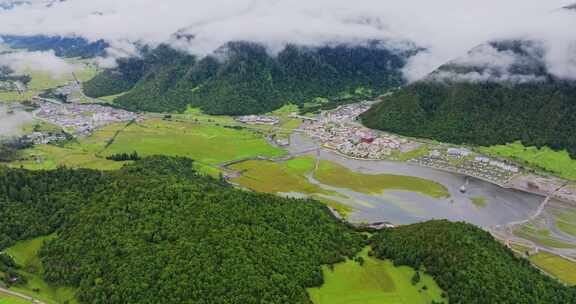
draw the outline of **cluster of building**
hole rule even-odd
[[[4,91],[13,92],[23,93],[26,92],[27,88],[26,87],[22,82],[18,81],[0,81],[0,91]]]
[[[367,111],[371,107],[373,103],[368,101],[364,101],[362,102],[353,104],[345,105],[340,106],[335,109],[331,111],[324,111],[320,116],[319,120],[321,121],[334,123],[352,121],[356,120],[359,115]]]
[[[371,130],[361,126],[354,122],[359,115],[370,108],[371,103],[367,102],[353,104],[339,107],[333,111],[327,111],[322,113],[318,119],[313,119],[305,120],[300,127],[308,136],[318,139],[324,147],[335,150],[343,154],[353,157],[371,159],[382,159],[390,156],[394,150],[398,150],[409,141],[392,135],[384,134],[378,134]]]
[[[245,116],[241,116],[236,118],[236,120],[242,123],[251,124],[275,125],[279,124],[280,120],[279,118],[274,116],[256,115],[249,115]]]
[[[37,117],[48,122],[61,127],[69,132],[79,135],[90,135],[96,129],[114,123],[127,122],[139,119],[137,114],[124,110],[92,104],[64,104],[42,103],[36,113]]]
[[[420,165],[434,168],[452,171],[490,181],[501,185],[509,182],[512,177],[521,172],[518,167],[505,162],[477,154],[465,148],[449,148],[445,150],[431,150],[428,155],[419,157],[409,161]]]
[[[25,139],[35,144],[48,144],[62,142],[68,140],[68,137],[66,133],[62,132],[33,132],[30,134],[24,135]]]

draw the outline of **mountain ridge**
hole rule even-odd
[[[290,102],[301,106],[319,97],[333,99],[354,97],[355,92],[362,91],[361,98],[373,97],[404,83],[401,71],[408,57],[417,52],[416,48],[411,51],[400,52],[383,47],[376,42],[363,46],[338,45],[315,48],[289,45],[275,56],[270,56],[263,45],[247,42],[231,42],[214,55],[199,58],[164,45],[152,50],[146,50],[140,60],[135,58],[119,61],[119,68],[108,70],[85,84],[85,91],[88,96],[95,97],[118,94],[129,88],[128,92],[115,100],[117,104],[130,110],[167,112],[174,111],[184,111],[188,105],[200,108],[210,114],[224,114],[237,115],[269,112]]]

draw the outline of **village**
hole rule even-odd
[[[430,151],[428,155],[422,156],[409,160],[410,163],[416,164],[427,167],[454,172],[470,176],[489,181],[502,186],[507,184],[516,174],[520,173],[520,169],[516,166],[508,163],[481,155],[464,148],[448,148],[446,149],[435,149]]]
[[[35,117],[41,120],[60,127],[69,133],[75,136],[88,136],[95,130],[110,124],[116,123],[127,122],[141,119],[141,117],[134,113],[128,111],[100,105],[94,104],[60,104],[45,102],[41,102],[35,113]]]
[[[402,151],[413,147],[413,143],[400,137],[371,130],[360,125],[359,123],[355,122],[358,116],[370,108],[372,102],[364,102],[342,106],[334,110],[322,112],[317,118],[312,118],[306,119],[300,127],[307,135],[320,141],[323,147],[333,150],[350,157],[366,159],[385,159],[391,156],[394,151]]]

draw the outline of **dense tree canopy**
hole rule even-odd
[[[423,81],[411,85],[386,98],[362,116],[363,123],[369,127],[398,133],[409,136],[422,137],[460,144],[464,143],[480,145],[504,144],[520,140],[526,145],[542,147],[546,145],[554,149],[566,149],[576,158],[576,92],[576,85],[562,82],[512,84],[494,83],[442,83],[430,81]]]
[[[94,97],[118,94],[122,90],[126,90],[126,84],[134,85],[130,91],[116,100],[117,104],[132,110],[154,111],[159,112],[182,111],[189,105],[202,108],[206,112],[212,114],[243,114],[267,112],[276,109],[289,102],[301,105],[318,97],[339,99],[352,97],[360,91],[363,98],[368,91],[372,97],[403,83],[400,70],[411,52],[402,53],[389,50],[377,43],[362,47],[336,46],[317,48],[312,48],[290,45],[276,56],[270,56],[263,46],[245,42],[230,42],[217,55],[200,58],[176,51],[167,46],[161,46],[153,50],[143,50],[144,54],[140,60],[143,70],[135,70],[132,65],[125,65],[105,72],[85,84],[87,95]]]
[[[390,258],[398,265],[408,265],[415,268],[425,267],[426,271],[432,275],[441,288],[447,292],[451,303],[479,304],[506,303],[540,303],[544,304],[559,303],[576,303],[576,288],[564,286],[557,281],[541,273],[530,265],[526,259],[517,257],[503,245],[495,240],[489,233],[469,224],[444,221],[431,221],[425,223],[403,226],[396,229],[382,231],[373,237],[373,246],[376,256],[380,258]]]
[[[576,83],[558,79],[548,70],[545,58],[545,48],[540,42],[529,40],[501,40],[487,43],[474,48],[465,57],[446,64],[440,67],[425,79],[405,87],[393,95],[389,96],[362,116],[363,123],[369,127],[417,137],[422,137],[460,144],[491,145],[520,141],[529,146],[548,146],[554,149],[567,149],[571,155],[576,157],[576,89]],[[501,65],[497,61],[492,64],[482,61],[482,57],[487,51],[498,57],[507,58],[509,64]]]
[[[40,253],[45,269],[45,279],[51,283],[77,286],[79,301],[86,303],[309,303],[305,287],[321,285],[322,279],[321,265],[337,262],[355,255],[365,244],[364,236],[354,232],[334,218],[321,203],[310,200],[288,199],[266,194],[258,194],[234,189],[215,179],[196,174],[189,159],[155,157],[143,159],[116,172],[60,169],[53,171],[28,171],[20,169],[0,169],[0,228],[3,248],[17,240],[56,232],[59,237],[46,243]]]

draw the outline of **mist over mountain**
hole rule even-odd
[[[105,51],[109,46],[105,41],[99,40],[94,42],[90,42],[81,37],[73,37],[51,36],[40,35],[30,36],[18,36],[6,35],[0,37],[3,42],[12,48],[17,49],[24,49],[30,51],[44,51],[53,50],[58,57],[70,57],[91,58],[105,55]]]
[[[163,43],[197,56],[208,56],[230,41],[247,41],[264,45],[269,55],[274,56],[291,44],[313,47],[341,44],[362,46],[366,41],[392,41],[401,42],[394,47],[409,49],[415,44],[426,50],[410,58],[403,70],[403,76],[409,81],[419,80],[450,60],[464,56],[468,50],[487,41],[506,39],[527,39],[541,42],[545,52],[545,62],[559,78],[574,78],[576,74],[571,70],[568,74],[561,67],[573,65],[565,55],[573,47],[576,25],[573,11],[557,9],[573,4],[565,0],[540,1],[536,0],[485,1],[481,3],[453,0],[445,0],[432,3],[421,0],[410,0],[399,2],[364,0],[352,5],[346,0],[320,0],[312,2],[300,0],[285,2],[281,1],[219,0],[208,2],[177,0],[166,2],[147,0],[58,1],[47,4],[41,0],[31,1],[0,13],[0,32],[6,35],[83,37],[91,42],[102,40],[109,44],[108,51],[101,62],[110,67],[115,59],[138,55],[139,46],[146,45],[153,48]]]
[[[363,46],[336,45],[321,47],[290,45],[274,56],[270,55],[262,45],[248,42],[230,42],[210,56],[200,57],[163,45],[155,49],[145,51],[141,58],[119,59],[117,68],[108,70],[85,84],[86,95],[97,97],[128,92],[115,100],[117,104],[131,110],[146,111],[184,111],[188,105],[198,107],[210,114],[248,114],[272,111],[290,102],[302,106],[318,97],[340,100],[372,98],[404,83],[401,70],[411,56],[419,51],[415,45],[411,51],[390,49],[385,42],[372,41]]]
[[[489,145],[510,143],[519,140],[527,145],[546,146],[559,150],[566,149],[572,156],[576,156],[576,106],[576,81],[558,77],[545,62],[545,53],[541,43],[528,40],[502,40],[484,44],[471,50],[466,57],[454,60],[440,67],[423,80],[410,84],[382,101],[363,115],[362,119],[364,124],[370,127],[394,132],[410,136],[421,137],[460,144]]]

